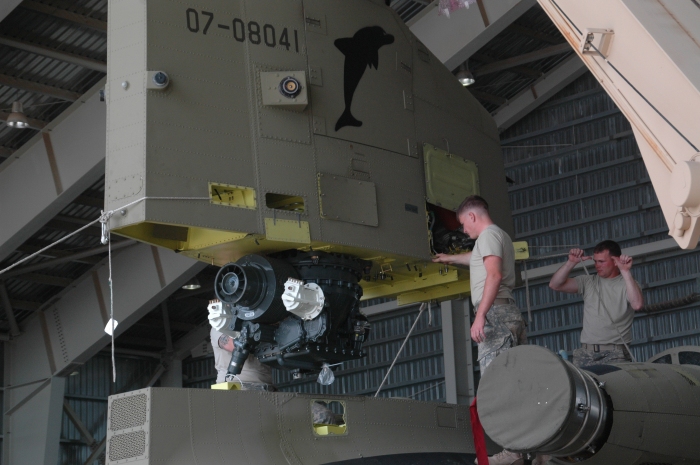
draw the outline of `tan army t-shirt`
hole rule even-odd
[[[580,339],[581,343],[592,344],[623,344],[617,329],[628,344],[632,339],[631,331],[634,317],[634,312],[627,299],[627,291],[624,279],[621,274],[614,278],[601,278],[597,275],[582,275],[575,277],[578,288],[578,294],[583,295],[584,302],[583,313],[583,328]]]
[[[243,366],[242,371],[238,376],[239,380],[244,383],[252,383],[273,384],[272,371],[270,367],[261,363],[252,353],[246,360]],[[222,333],[212,328],[210,332],[211,342],[215,359],[215,365],[217,372],[217,383],[223,383],[228,369],[228,365],[231,361],[232,353],[222,349],[218,345],[218,340]]]
[[[472,301],[476,309],[482,297],[487,274],[483,261],[484,257],[492,255],[502,258],[502,278],[496,298],[513,298],[512,290],[515,285],[515,255],[513,243],[508,234],[496,225],[490,225],[483,230],[477,239],[470,260],[470,273]]]

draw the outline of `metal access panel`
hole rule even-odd
[[[467,196],[480,194],[478,168],[475,163],[437,148],[429,144],[424,144],[423,148],[425,163],[426,201],[450,210],[456,211],[460,204]]]
[[[376,188],[375,184],[366,180],[352,179],[330,174],[319,173],[319,191],[321,198],[321,217],[325,219],[341,221],[372,226],[378,226],[379,222],[378,218]]]

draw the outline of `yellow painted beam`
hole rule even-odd
[[[363,287],[363,296],[362,300],[372,299],[382,297],[386,297],[422,289],[433,286],[442,285],[457,282],[459,278],[458,270],[454,269],[442,275],[438,273],[425,274],[421,277],[397,279],[388,283],[384,283],[374,286]]]
[[[432,287],[428,289],[410,292],[399,295],[397,299],[397,306],[420,302],[425,302],[431,300],[443,299],[449,297],[456,297],[459,295],[470,295],[470,280],[465,280],[463,281],[458,281],[445,285]]]

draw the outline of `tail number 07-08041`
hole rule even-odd
[[[278,46],[283,47],[288,51],[292,48],[298,53],[299,51],[298,30],[293,30],[293,40],[290,36],[288,28],[284,28],[278,38],[275,26],[268,24],[261,25],[255,21],[245,22],[238,18],[234,18],[230,23],[217,23],[216,28],[232,31],[232,35],[235,40],[239,42],[245,42],[246,40],[255,45],[265,44],[266,46],[274,48]],[[214,21],[214,13],[205,11],[198,12],[198,11],[189,7],[186,11],[187,28],[191,33],[198,33],[207,34]]]

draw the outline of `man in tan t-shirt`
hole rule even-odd
[[[619,244],[608,239],[596,245],[593,256],[598,275],[584,275],[573,278],[568,277],[575,265],[592,257],[583,256],[584,252],[580,249],[571,249],[567,262],[551,277],[549,287],[555,290],[568,293],[577,293],[583,295],[584,304],[583,313],[583,327],[580,339],[582,347],[574,351],[573,364],[580,367],[585,366],[630,361],[631,357],[627,348],[632,339],[631,330],[635,311],[643,308],[643,298],[640,286],[631,275],[632,258],[622,254]]]
[[[472,251],[458,255],[438,254],[433,258],[434,262],[470,266],[471,298],[477,314],[470,330],[472,339],[478,343],[478,357],[482,375],[489,364],[500,352],[514,346],[526,343],[525,325],[519,310],[515,305],[512,293],[515,282],[514,248],[511,239],[507,233],[493,223],[488,212],[488,205],[484,199],[478,196],[470,196],[465,199],[456,212],[466,234],[476,242]]]
[[[513,298],[512,291],[515,284],[515,273],[514,248],[511,239],[506,232],[494,224],[489,215],[487,202],[479,196],[470,196],[465,199],[458,209],[457,215],[465,234],[476,240],[473,251],[456,255],[438,254],[433,258],[434,262],[470,266],[471,298],[477,314],[471,328],[471,338],[478,343],[478,358],[482,375],[493,359],[502,352],[515,346],[527,343],[525,324]],[[508,465],[522,463],[522,455],[505,450],[489,458],[489,465]],[[538,457],[536,463],[544,463],[543,457]]]

